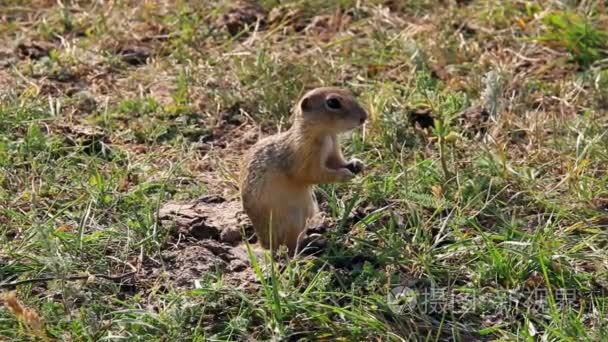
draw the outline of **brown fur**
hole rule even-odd
[[[356,175],[346,167],[354,165],[356,169],[361,169],[364,165],[357,159],[346,162],[341,151],[337,134],[351,130],[362,124],[367,119],[367,113],[357,102],[351,93],[339,88],[325,87],[311,90],[301,98],[294,111],[294,122],[290,129],[282,133],[267,137],[259,141],[245,154],[242,165],[240,185],[243,208],[251,220],[262,247],[275,249],[282,245],[286,245],[291,254],[295,251],[309,220],[318,212],[313,190],[314,184],[341,182],[348,181]],[[332,108],[328,103],[328,98],[336,99],[341,104],[339,109]],[[272,232],[272,243],[268,236]]]

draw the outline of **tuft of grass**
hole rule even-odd
[[[576,13],[565,11],[555,11],[547,14],[543,17],[544,31],[537,39],[542,42],[549,43],[552,45],[564,48],[572,54],[574,61],[584,68],[588,67],[596,61],[608,57],[608,31],[592,22],[589,18],[580,15]]]

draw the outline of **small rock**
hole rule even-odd
[[[224,229],[223,229],[220,235],[220,240],[225,243],[234,244],[241,241],[242,237],[240,230],[237,229],[233,227],[229,227]]]
[[[241,260],[237,259],[231,261],[229,266],[229,270],[233,272],[240,272],[246,269],[248,266],[246,263]]]

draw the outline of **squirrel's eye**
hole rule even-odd
[[[340,109],[341,107],[340,101],[338,99],[332,98],[330,98],[326,100],[326,102],[327,106],[332,109]]]

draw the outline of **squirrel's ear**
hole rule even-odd
[[[300,104],[300,108],[302,112],[307,111],[311,109],[311,100],[307,97],[303,99],[302,100]]]

